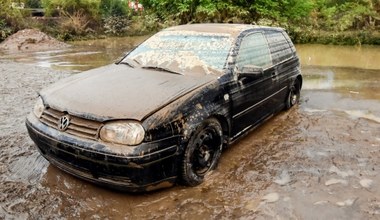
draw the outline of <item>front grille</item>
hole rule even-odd
[[[80,118],[72,115],[69,115],[70,120],[70,124],[64,132],[80,137],[89,139],[93,140],[97,140],[98,138],[98,130],[101,126],[101,122]],[[55,110],[51,108],[46,108],[40,118],[41,122],[53,128],[58,129],[58,123],[61,117],[69,114],[59,111]]]

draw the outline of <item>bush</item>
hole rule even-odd
[[[50,16],[55,15],[75,15],[79,10],[81,14],[92,20],[99,21],[100,17],[99,8],[99,3],[101,2],[94,0],[42,0],[42,4],[46,11],[46,15]]]
[[[104,19],[104,25],[103,25],[105,34],[109,34],[119,36],[126,34],[129,29],[131,21],[128,17],[116,16],[111,16]]]
[[[114,0],[100,0],[100,8],[101,14],[103,18],[113,17],[124,16],[128,16],[129,14],[129,12],[128,1]]]
[[[0,14],[0,42],[10,35],[25,27],[24,22],[24,20],[21,13],[19,9],[12,8],[11,5],[12,1],[10,0],[0,0],[0,7],[1,5]]]
[[[89,30],[87,27],[90,21],[88,17],[84,12],[84,10],[79,10],[75,12],[72,15],[68,13],[63,13],[64,16],[61,23],[60,24],[61,29],[64,33],[68,33],[72,35],[77,35],[82,36],[86,34]]]
[[[145,35],[153,33],[170,26],[174,26],[179,24],[179,20],[167,20],[164,22],[160,22],[160,19],[153,13],[149,13],[140,16],[136,16],[132,17],[132,21],[131,22],[129,31],[129,35]]]
[[[13,33],[13,31],[10,27],[9,28],[6,24],[4,20],[0,19],[0,42],[7,38],[9,36]]]

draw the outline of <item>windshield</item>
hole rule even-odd
[[[123,59],[121,63],[126,63],[144,68],[153,68],[169,70],[180,74],[187,75],[211,74],[220,75],[225,65],[233,40],[229,35],[225,34],[199,33],[200,32],[183,31],[179,32],[171,31],[164,31],[156,34],[143,43]]]

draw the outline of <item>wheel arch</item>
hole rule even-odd
[[[230,125],[229,121],[228,121],[226,116],[218,114],[214,114],[216,115],[212,115],[208,118],[215,118],[220,124],[222,128],[222,130],[224,137],[224,147],[226,147],[227,142],[228,138],[230,135]]]
[[[296,78],[296,80],[298,80],[300,84],[299,87],[300,91],[302,88],[303,83],[303,79],[302,75],[298,75]]]

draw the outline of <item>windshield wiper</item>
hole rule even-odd
[[[172,70],[166,68],[155,66],[144,66],[141,68],[146,69],[153,69],[159,71],[163,71],[175,74],[182,75],[184,74],[177,72],[176,72]]]
[[[136,68],[135,67],[129,60],[123,60],[123,61],[119,63],[124,64],[125,64],[132,68]]]

